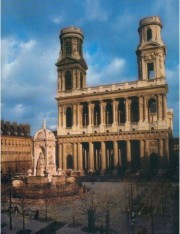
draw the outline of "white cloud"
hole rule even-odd
[[[14,73],[17,68],[18,67],[22,66],[23,61],[36,45],[36,41],[31,39],[32,40],[26,41],[28,42],[19,41],[13,38],[6,38],[2,40],[2,79],[7,79],[11,77]]]
[[[56,17],[55,16],[52,20],[55,24],[59,24],[63,22],[63,18],[60,16]]]
[[[24,104],[19,103],[21,104],[17,104],[12,110],[12,113],[15,113],[13,114],[19,116],[23,115],[26,109],[25,108],[23,105]]]
[[[2,110],[2,115],[5,120],[21,122],[29,122],[34,127],[39,125],[37,116],[42,112],[46,113],[51,110],[55,111],[51,115],[56,117],[55,110],[56,112],[56,103],[55,99],[56,89],[56,80],[57,78],[55,64],[58,53],[57,47],[48,42],[48,45],[42,45],[41,41],[39,42],[32,39],[26,41],[8,37],[9,38],[3,38],[2,49],[2,96],[2,100],[4,104]],[[53,119],[50,118],[49,124],[55,124]]]
[[[110,84],[113,82],[111,81],[121,80],[120,77],[122,74],[125,68],[126,63],[124,59],[120,58],[116,57],[118,58],[114,58],[108,65],[105,65],[101,70],[97,64],[93,65],[93,64],[89,66],[88,72],[87,75],[87,81],[90,86],[94,85],[105,84],[109,83]]]

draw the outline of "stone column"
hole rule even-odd
[[[66,160],[66,153],[65,149],[66,145],[64,144],[62,144],[62,149],[63,147],[62,152],[62,160],[63,158],[62,166],[63,164],[62,169],[64,169],[62,170],[67,169]]]
[[[77,168],[77,144],[75,143],[74,142],[73,147],[74,161],[73,160],[74,164],[74,170],[77,170],[78,166]]]
[[[116,141],[114,141],[113,144],[114,158],[114,166],[117,166],[118,162],[119,164],[118,155],[118,142]]]
[[[59,127],[63,127],[63,107],[61,106],[59,106]]]
[[[79,126],[79,104],[76,104],[76,126]]]
[[[86,171],[88,168],[88,153],[86,147],[84,150],[84,155],[85,163],[84,163]]]
[[[142,122],[143,120],[143,97],[140,96],[139,99],[139,121]]]
[[[101,166],[102,170],[106,169],[106,157],[105,146],[105,142],[101,142]]]
[[[125,107],[126,111],[125,109],[126,113],[126,123],[127,123],[131,122],[129,120],[129,102],[128,98],[125,98]]]
[[[76,126],[76,104],[73,104],[73,109],[72,107],[73,111],[73,128],[77,127]]]
[[[145,156],[144,149],[145,151],[144,147],[145,148],[144,140],[140,140],[140,158],[143,158]]]
[[[159,156],[162,157],[163,157],[163,140],[161,139],[159,139]]]
[[[62,144],[59,144],[58,147],[59,148],[58,153],[58,161],[59,163],[58,168],[61,168],[62,170],[63,166],[63,149]]]
[[[117,102],[114,98],[113,101],[113,124],[117,125],[118,119],[118,100]]]
[[[82,171],[83,167],[82,160],[82,144],[80,143],[78,143],[78,170]]]
[[[95,104],[93,102],[91,105],[91,123],[94,127],[94,108]]]
[[[162,95],[158,95],[158,120],[161,121],[162,119]]]
[[[101,99],[100,103],[100,107],[101,121],[101,125],[104,125],[105,121],[103,120],[105,120],[104,117],[104,110],[105,104]]]
[[[163,139],[159,139],[159,167],[162,168],[164,167],[164,156],[163,158],[164,154],[164,148]]]
[[[61,127],[61,108],[58,104],[58,128]]]
[[[62,79],[62,91],[65,91],[65,79],[64,75],[66,74],[63,74]]]
[[[68,107],[64,106],[63,107],[63,128],[66,128],[66,108]]]
[[[167,103],[166,96],[164,93],[163,98],[163,120],[166,120],[167,116]]]
[[[169,139],[165,139],[165,157],[166,155],[168,162],[169,160]]]
[[[147,97],[144,97],[144,112],[145,120],[147,123],[148,119],[148,108]]]
[[[93,143],[91,142],[89,142],[89,158],[90,162],[89,165],[90,169],[94,170],[94,154]]]
[[[78,107],[78,119],[79,127],[82,127],[82,112],[83,106],[79,104]]]
[[[72,73],[73,85],[73,89],[76,89],[76,77],[77,79],[76,73],[76,69],[73,69]]]
[[[131,144],[129,140],[126,141],[127,155],[127,162],[130,166],[131,158]]]
[[[91,102],[89,102],[88,105],[88,115],[89,123],[89,127],[90,127],[92,123],[92,119],[90,118],[92,118],[91,107]]]

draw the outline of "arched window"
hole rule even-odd
[[[69,39],[67,39],[65,43],[66,56],[67,55],[71,55],[71,40]]]
[[[118,124],[125,123],[125,105],[124,101],[121,101],[118,106]]]
[[[107,103],[106,108],[106,124],[109,125],[107,124],[112,124],[113,122],[113,115],[112,104],[111,103]]]
[[[138,101],[137,100],[133,100],[131,104],[131,122],[138,122],[139,120],[139,108]]]
[[[73,121],[72,112],[72,108],[70,107],[69,106],[66,110],[66,127],[69,128],[67,127],[71,128],[72,126],[72,119]]]
[[[94,124],[95,126],[99,126],[100,124],[100,108],[98,104],[96,104],[94,108]]]
[[[83,119],[82,123],[84,127],[88,125],[89,124],[88,121],[89,123],[88,118],[88,107],[86,106],[83,107],[83,113],[82,111],[83,117],[82,115]]]
[[[80,88],[83,88],[83,75],[81,71],[80,76]]]
[[[148,108],[149,116],[149,120],[150,122],[157,121],[157,103],[155,99],[150,99],[148,103]]]
[[[154,115],[157,111],[157,108],[156,101],[153,99],[152,98],[149,102],[149,113],[154,113]]]
[[[148,79],[154,79],[155,78],[154,65],[153,63],[148,63],[147,65]]]
[[[152,38],[152,30],[149,28],[147,31],[147,41],[150,41]]]
[[[71,70],[70,72],[69,70],[65,72],[65,90],[71,90],[73,86],[72,85],[72,77]]]

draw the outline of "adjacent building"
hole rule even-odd
[[[134,172],[142,168],[149,168],[153,170],[166,167],[169,161],[169,138],[172,137],[173,123],[173,110],[167,108],[167,99],[168,85],[166,81],[165,66],[166,50],[166,46],[161,36],[162,23],[159,17],[153,16],[140,20],[138,29],[139,35],[139,43],[136,50],[137,59],[138,77],[136,81],[89,87],[86,86],[86,73],[88,68],[83,56],[83,41],[84,37],[82,32],[79,28],[73,27],[63,28],[60,33],[60,41],[61,45],[60,56],[56,64],[58,76],[56,101],[57,99],[58,113],[57,144],[58,144],[58,167],[64,169],[69,168],[82,171],[95,170],[100,171],[108,169],[113,169],[119,165],[123,170],[130,169]],[[111,76],[105,78],[111,80]]]
[[[30,125],[26,124],[23,124],[11,123],[8,121],[3,121],[2,119],[1,124],[1,168],[2,174],[6,174],[10,172],[13,174],[15,173],[18,174],[27,174],[28,170],[28,169],[32,169],[33,155],[33,141],[31,136],[30,135]]]

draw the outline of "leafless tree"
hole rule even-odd
[[[20,187],[18,190],[18,194],[19,198],[18,205],[20,206],[20,210],[19,213],[20,213],[22,217],[22,222],[23,220],[22,225],[23,223],[22,229],[24,232],[25,228],[25,217],[26,211],[29,206],[29,203],[27,199],[26,198],[26,187],[24,186]]]
[[[110,225],[110,219],[111,221],[110,217],[111,211],[115,209],[120,208],[120,204],[121,204],[118,194],[113,190],[113,191],[107,189],[107,191],[101,194],[101,196],[100,203],[103,211],[105,211],[105,221],[106,233],[109,233]]]
[[[66,205],[69,210],[70,208],[70,212],[72,216],[72,226],[75,227],[77,223],[76,224],[77,214],[79,212],[77,212],[79,208],[79,203],[77,201],[78,197],[76,196],[72,196],[69,200],[68,198],[67,204],[68,205]]]
[[[50,206],[51,208],[52,202],[52,192],[50,188],[48,187],[44,187],[42,191],[43,193],[44,202],[45,210],[45,219],[47,222],[48,218],[48,213]]]
[[[82,196],[81,201],[80,210],[81,208],[82,213],[86,214],[88,218],[88,231],[94,231],[95,229],[95,225],[97,209],[100,207],[100,202],[101,198],[100,194],[98,194],[90,190]]]

